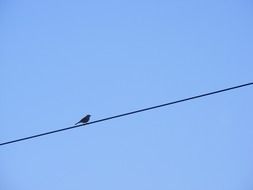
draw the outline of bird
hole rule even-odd
[[[84,124],[88,122],[91,116],[92,115],[87,114],[89,115],[87,115],[80,120],[80,121],[75,124],[76,125],[80,123],[83,123]]]

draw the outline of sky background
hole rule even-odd
[[[253,81],[253,53],[253,3],[248,0],[207,0],[203,1],[191,0],[144,0],[113,1],[89,0],[54,1],[50,0],[37,1],[27,0],[0,0],[0,107],[1,123],[0,143],[11,140],[71,126],[87,114],[92,114],[91,121],[196,95]],[[108,121],[102,122],[71,130],[0,147],[0,189],[9,190],[43,190],[47,189],[76,190],[88,189],[93,190],[169,190],[252,190],[253,162],[253,123],[252,119],[253,107],[253,85],[236,90]]]

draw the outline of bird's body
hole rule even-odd
[[[76,125],[80,123],[83,123],[84,124],[88,122],[90,118],[91,115],[86,115],[85,117],[80,120],[80,121],[75,124]]]

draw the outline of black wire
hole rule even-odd
[[[150,110],[166,106],[183,102],[188,101],[194,99],[200,98],[206,96],[208,96],[219,93],[235,89],[251,85],[253,85],[253,82],[249,82],[251,83],[248,83],[232,87],[224,89],[211,92],[195,96],[179,100],[163,104],[146,108],[122,114],[117,115],[115,116],[109,117],[102,119],[94,121],[84,124],[77,125],[69,127],[56,130],[38,134],[14,140],[1,143],[0,144],[1,146],[13,143],[22,141],[47,135],[63,131],[72,129],[86,125],[88,125],[113,119],[133,114]]]

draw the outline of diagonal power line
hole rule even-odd
[[[130,112],[125,113],[109,117],[103,119],[97,120],[84,124],[77,125],[64,128],[47,132],[42,133],[35,135],[30,136],[9,141],[1,143],[0,142],[0,146],[18,142],[43,136],[68,130],[80,127],[86,125],[88,125],[109,120],[134,114],[141,112],[142,112],[167,106],[183,102],[188,101],[199,98],[216,94],[221,93],[227,91],[233,90],[239,88],[245,87],[246,86],[253,85],[253,82],[249,82],[251,83],[248,83],[219,90],[207,93],[194,96],[187,98],[174,101],[158,105],[142,109],[137,110]]]

